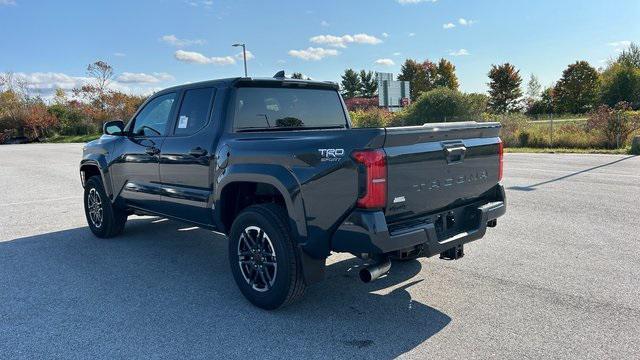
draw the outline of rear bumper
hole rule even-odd
[[[504,196],[504,189],[499,184],[497,199],[477,202],[446,211],[425,216],[414,220],[409,225],[388,227],[383,211],[368,211],[356,210],[349,215],[336,231],[332,239],[332,247],[334,251],[358,254],[384,254],[412,248],[421,245],[423,255],[427,257],[437,255],[457,246],[465,244],[481,238],[485,235],[488,223],[505,214],[506,210],[506,202]],[[457,220],[457,224],[447,226],[446,216],[450,214]]]

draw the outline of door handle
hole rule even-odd
[[[207,150],[198,147],[195,148],[190,150],[189,153],[191,156],[198,157],[204,156],[207,154]]]
[[[463,145],[456,145],[458,146],[445,147],[444,151],[446,156],[447,163],[450,164],[455,164],[463,162],[466,152],[466,147]]]
[[[145,148],[145,152],[150,155],[157,155],[160,151],[159,149],[153,146],[152,146]]]

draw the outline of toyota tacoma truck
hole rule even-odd
[[[169,88],[153,94],[127,123],[112,120],[103,125],[104,136],[85,145],[79,169],[84,192],[84,205],[88,226],[96,237],[107,238],[121,234],[129,215],[153,215],[174,219],[227,235],[231,272],[242,294],[254,305],[268,310],[284,306],[301,297],[306,287],[323,279],[326,259],[333,252],[348,252],[366,262],[359,275],[365,283],[389,272],[391,262],[438,255],[446,260],[463,257],[463,245],[483,237],[488,227],[496,226],[496,219],[506,212],[505,194],[502,186],[503,152],[498,123],[484,122],[443,123],[391,128],[353,128],[336,83],[287,79],[281,73],[273,78],[237,78],[208,81]]]

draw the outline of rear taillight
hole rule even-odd
[[[360,165],[360,178],[361,183],[357,205],[360,208],[371,209],[382,208],[386,205],[387,195],[387,175],[386,156],[383,150],[379,149],[377,150],[372,150],[354,151],[352,154],[353,159]]]
[[[501,181],[503,177],[503,162],[504,152],[504,148],[502,140],[500,140],[498,146],[499,157],[498,176],[499,181]]]

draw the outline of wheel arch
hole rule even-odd
[[[87,179],[92,176],[99,175],[101,179],[106,193],[112,203],[114,201],[113,197],[112,186],[108,172],[108,168],[106,165],[106,160],[103,158],[86,158],[81,161],[79,170],[81,179],[82,186],[85,187]]]
[[[261,186],[263,191],[267,189],[273,189],[274,193],[282,202],[289,218],[290,226],[299,242],[304,242],[307,236],[304,206],[300,194],[300,188],[299,184],[292,174],[282,167],[265,165],[232,166],[227,169],[222,179],[217,183],[215,197],[215,207],[214,218],[216,225],[223,232],[228,233],[230,225],[241,208],[231,214],[224,211],[229,209],[230,203],[237,195],[236,190],[245,189],[249,186]],[[245,203],[243,208],[253,203]]]

